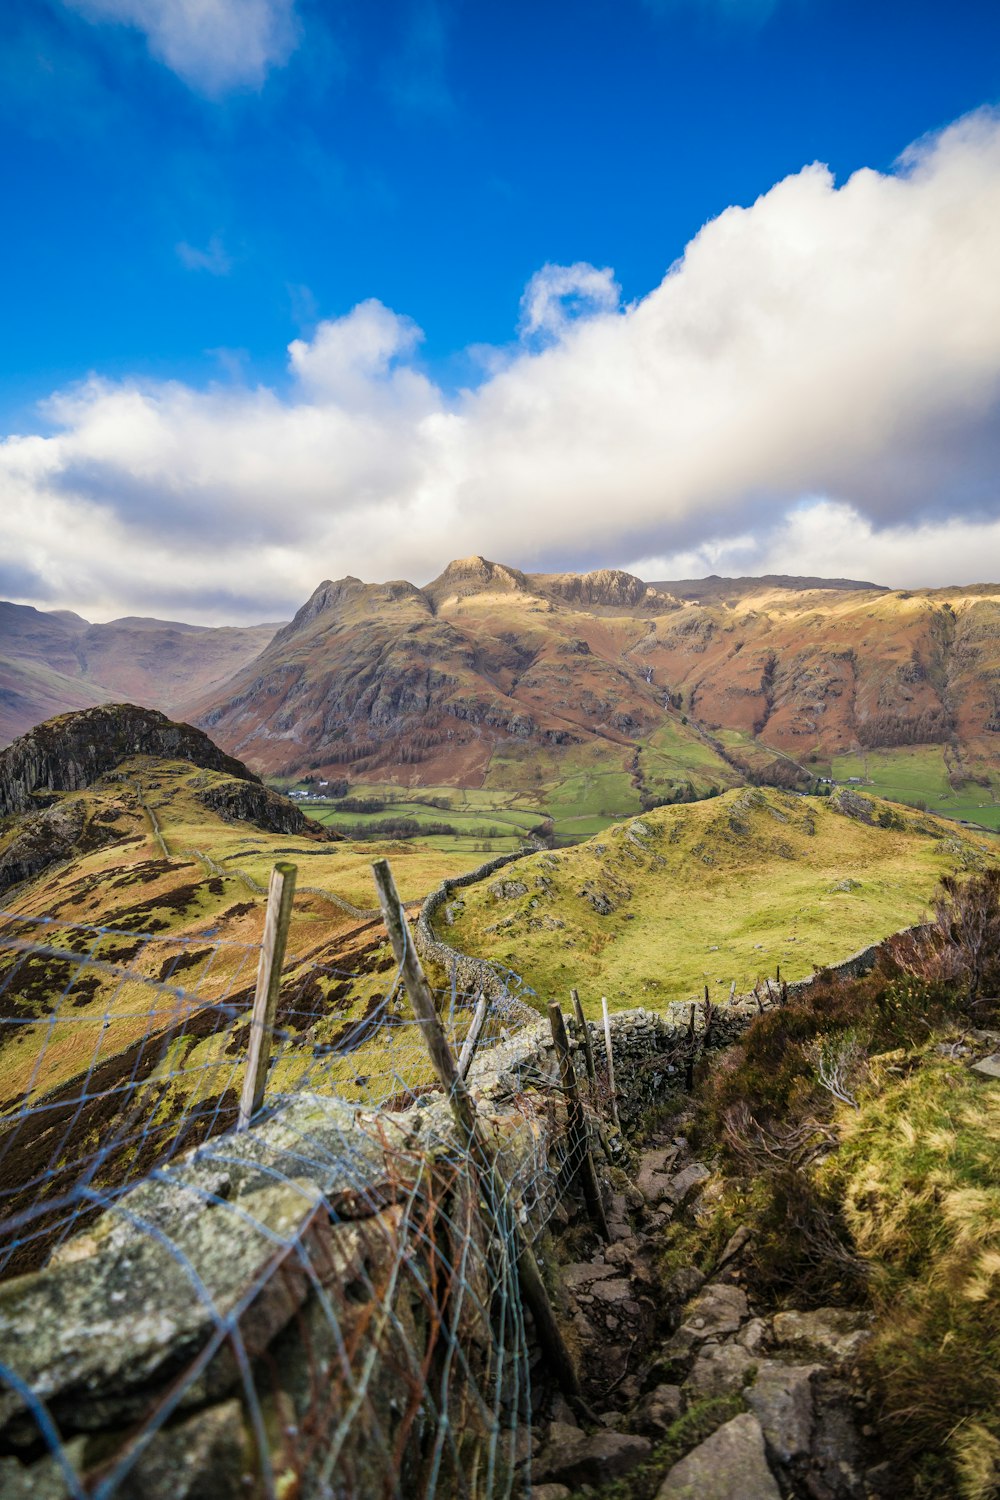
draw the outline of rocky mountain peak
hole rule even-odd
[[[483,592],[531,592],[531,583],[527,576],[519,570],[487,559],[478,554],[466,558],[453,560],[435,580],[423,591],[436,600],[457,595],[467,596]]]
[[[638,577],[619,569],[600,569],[583,574],[542,575],[537,580],[546,590],[569,602],[585,606],[620,607],[634,608],[647,602],[666,602],[651,587]]]

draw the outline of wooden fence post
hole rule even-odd
[[[382,859],[371,866],[388,934],[415,1014],[422,1029],[434,1069],[448,1099],[455,1121],[485,1188],[489,1216],[496,1224],[496,1206],[506,1197],[506,1185],[499,1180],[493,1148],[479,1129],[475,1106],[458,1072],[438,1015],[431,990],[411,940],[388,862]],[[584,1403],[576,1364],[562,1334],[535,1256],[512,1216],[509,1228],[522,1295],[532,1314],[539,1341],[567,1398],[587,1419],[592,1417]]]
[[[464,1081],[467,1076],[474,1057],[488,1012],[488,1001],[486,995],[480,994],[472,1020],[459,1057],[457,1068],[458,1076]]]
[[[581,1176],[586,1204],[591,1217],[605,1241],[610,1241],[611,1237],[593,1159],[588,1142],[586,1118],[579,1096],[576,1075],[562,1013],[558,1003],[553,1000],[548,1007],[551,1031],[559,1061],[563,1090],[566,1099],[569,1133],[570,1149],[573,1154],[580,1153],[580,1164],[577,1170]]]
[[[245,1130],[263,1102],[285,950],[290,922],[297,870],[295,864],[277,863],[271,873],[264,930],[259,959],[246,1068],[238,1115],[237,1130]]]
[[[594,1054],[589,1030],[577,989],[573,988],[570,993],[576,1019],[584,1046],[586,1069],[592,1095],[596,1093],[596,1072]]]
[[[686,1066],[686,1087],[688,1092],[693,1092],[694,1082],[695,1052],[696,1050],[695,1029],[696,1006],[693,1002],[690,1006],[688,1029],[687,1028],[688,1044]]]
[[[617,1101],[612,1040],[607,998],[602,996],[602,1007],[610,1096],[612,1115],[616,1126],[621,1130]]]

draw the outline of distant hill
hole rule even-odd
[[[0,601],[0,744],[8,743],[52,714],[98,703],[126,699],[171,713],[184,713],[187,701],[230,676],[264,647],[278,628],[275,624],[246,627],[202,627],[131,616],[103,624],[92,624],[70,611],[45,612],[26,606]]]
[[[592,1015],[599,1015],[602,994],[613,1008],[641,1003],[660,1010],[667,1001],[702,998],[706,987],[713,1002],[727,999],[733,981],[743,994],[761,977],[799,979],[923,918],[940,875],[997,864],[1000,850],[991,836],[959,831],[952,824],[844,789],[828,797],[801,797],[766,788],[747,788],[684,807],[664,807],[630,820],[570,849],[533,855],[456,894],[449,907],[448,944],[465,953],[513,966],[540,995],[566,995],[576,985]]]
[[[124,794],[134,805],[134,785],[120,767],[141,767],[145,775],[168,762],[206,773],[192,784],[196,802],[209,814],[276,834],[303,834],[320,841],[338,837],[307,819],[293,801],[266,787],[242,763],[225,754],[200,730],[171,721],[158,711],[118,703],[65,714],[41,724],[0,752],[0,890],[36,877],[51,864],[118,841],[117,816],[109,817],[101,804],[95,813],[92,799],[72,796],[99,787],[110,793],[117,806]]]

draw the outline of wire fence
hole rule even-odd
[[[564,1094],[544,1058],[480,1102],[501,1191],[490,1190],[452,1129],[447,1105],[391,950],[380,941],[350,971],[314,953],[285,958],[263,1105],[251,1131],[234,1133],[248,1049],[259,945],[221,941],[211,926],[180,937],[0,912],[0,1278],[0,1453],[0,1492],[87,1496],[185,1494],[291,1496],[507,1496],[530,1488],[531,1355],[518,1281],[523,1259],[579,1172],[588,1142],[565,1128]],[[452,982],[434,995],[437,1012],[454,1056],[481,1022],[477,1058],[511,1047],[539,1017],[532,992],[510,973],[488,1002]]]

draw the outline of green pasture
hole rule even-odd
[[[1000,831],[1000,775],[993,774],[989,788],[969,781],[956,790],[950,785],[944,747],[937,745],[906,747],[835,757],[830,767],[834,781],[845,782],[852,777],[861,778],[871,792],[891,800],[910,803],[923,802],[931,811],[953,819],[963,819]]]

